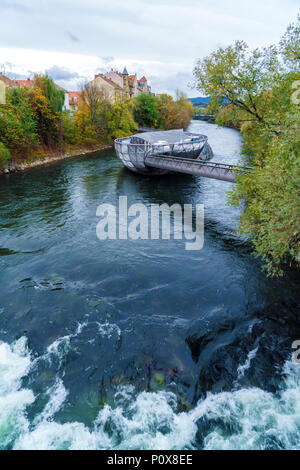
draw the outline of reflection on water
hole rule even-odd
[[[228,183],[184,175],[151,178],[132,174],[122,167],[112,149],[89,157],[81,157],[4,178],[0,182],[0,341],[0,398],[0,424],[0,448],[77,448],[82,446],[92,448],[204,448],[259,448],[290,448],[299,446],[299,369],[287,362],[292,353],[291,344],[300,337],[299,310],[299,273],[289,271],[284,279],[268,279],[261,269],[260,262],[252,256],[248,243],[236,235],[239,210],[226,205],[226,194],[232,185]],[[100,203],[118,204],[118,197],[128,195],[128,204],[142,202],[148,206],[159,203],[205,204],[205,245],[201,252],[186,252],[183,240],[99,241],[96,236],[96,209]],[[202,122],[192,122],[191,130],[207,134],[215,154],[215,161],[237,163],[240,157],[241,138],[238,132]],[[266,417],[265,428],[260,423],[260,416]],[[288,420],[289,432],[284,425]]]

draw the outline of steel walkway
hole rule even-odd
[[[205,177],[224,181],[232,183],[236,183],[235,174],[241,171],[249,170],[251,168],[223,164],[221,163],[205,162],[199,160],[195,160],[170,156],[160,155],[148,155],[145,160],[145,164],[150,167],[164,169],[171,171]]]

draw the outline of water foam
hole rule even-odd
[[[239,366],[237,370],[238,374],[238,380],[244,377],[246,371],[250,368],[251,364],[251,362],[255,357],[257,353],[258,349],[258,347],[250,351],[244,364]]]
[[[132,385],[118,388],[115,397],[115,406],[104,405],[90,429],[80,422],[60,423],[56,418],[57,413],[67,404],[68,393],[61,379],[57,379],[54,385],[47,390],[49,399],[43,410],[30,423],[26,413],[26,407],[34,402],[35,397],[31,390],[22,388],[22,379],[34,365],[26,346],[26,340],[22,338],[11,346],[2,342],[0,347],[0,448],[29,449],[189,449],[197,447],[208,449],[300,449],[300,365],[289,362],[284,365],[282,386],[276,395],[257,388],[236,390],[232,392],[209,394],[190,412],[179,412],[176,395],[167,391],[137,393]]]
[[[105,323],[97,323],[99,330],[99,332],[102,337],[106,337],[109,339],[115,336],[116,336],[118,340],[121,336],[121,329],[115,324],[110,324],[110,323],[106,321]]]
[[[74,333],[60,337],[48,346],[45,355],[40,358],[45,359],[51,364],[54,358],[58,358],[61,366],[62,361],[65,356],[71,349],[71,340],[79,336],[84,328],[86,327],[88,323],[79,323]]]
[[[28,432],[28,423],[25,417],[25,408],[34,401],[34,396],[31,390],[21,388],[21,379],[28,373],[31,363],[31,359],[26,346],[26,338],[21,338],[11,346],[5,343],[0,343],[0,449],[7,449],[18,435]]]

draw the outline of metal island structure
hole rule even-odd
[[[173,172],[183,173],[211,178],[234,183],[235,181],[235,173],[244,169],[238,166],[215,163],[210,161],[213,157],[213,152],[208,142],[207,136],[200,134],[192,133],[180,129],[176,130],[144,132],[127,137],[115,140],[115,149],[118,157],[127,168],[134,172],[146,175],[164,175]]]

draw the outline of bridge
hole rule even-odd
[[[236,182],[235,174],[238,174],[244,171],[250,170],[251,168],[224,164],[222,163],[206,162],[198,160],[162,155],[148,155],[145,160],[145,165],[148,167],[156,168],[203,177],[234,183]]]
[[[203,135],[174,129],[176,130],[162,131],[146,132],[115,140],[115,147],[117,155],[125,166],[134,172],[146,175],[161,175],[169,172],[178,173],[182,173],[214,179],[232,183],[236,183],[236,176],[250,170],[250,168],[246,167],[226,164],[218,162],[212,162],[213,152],[207,141],[207,137]]]

